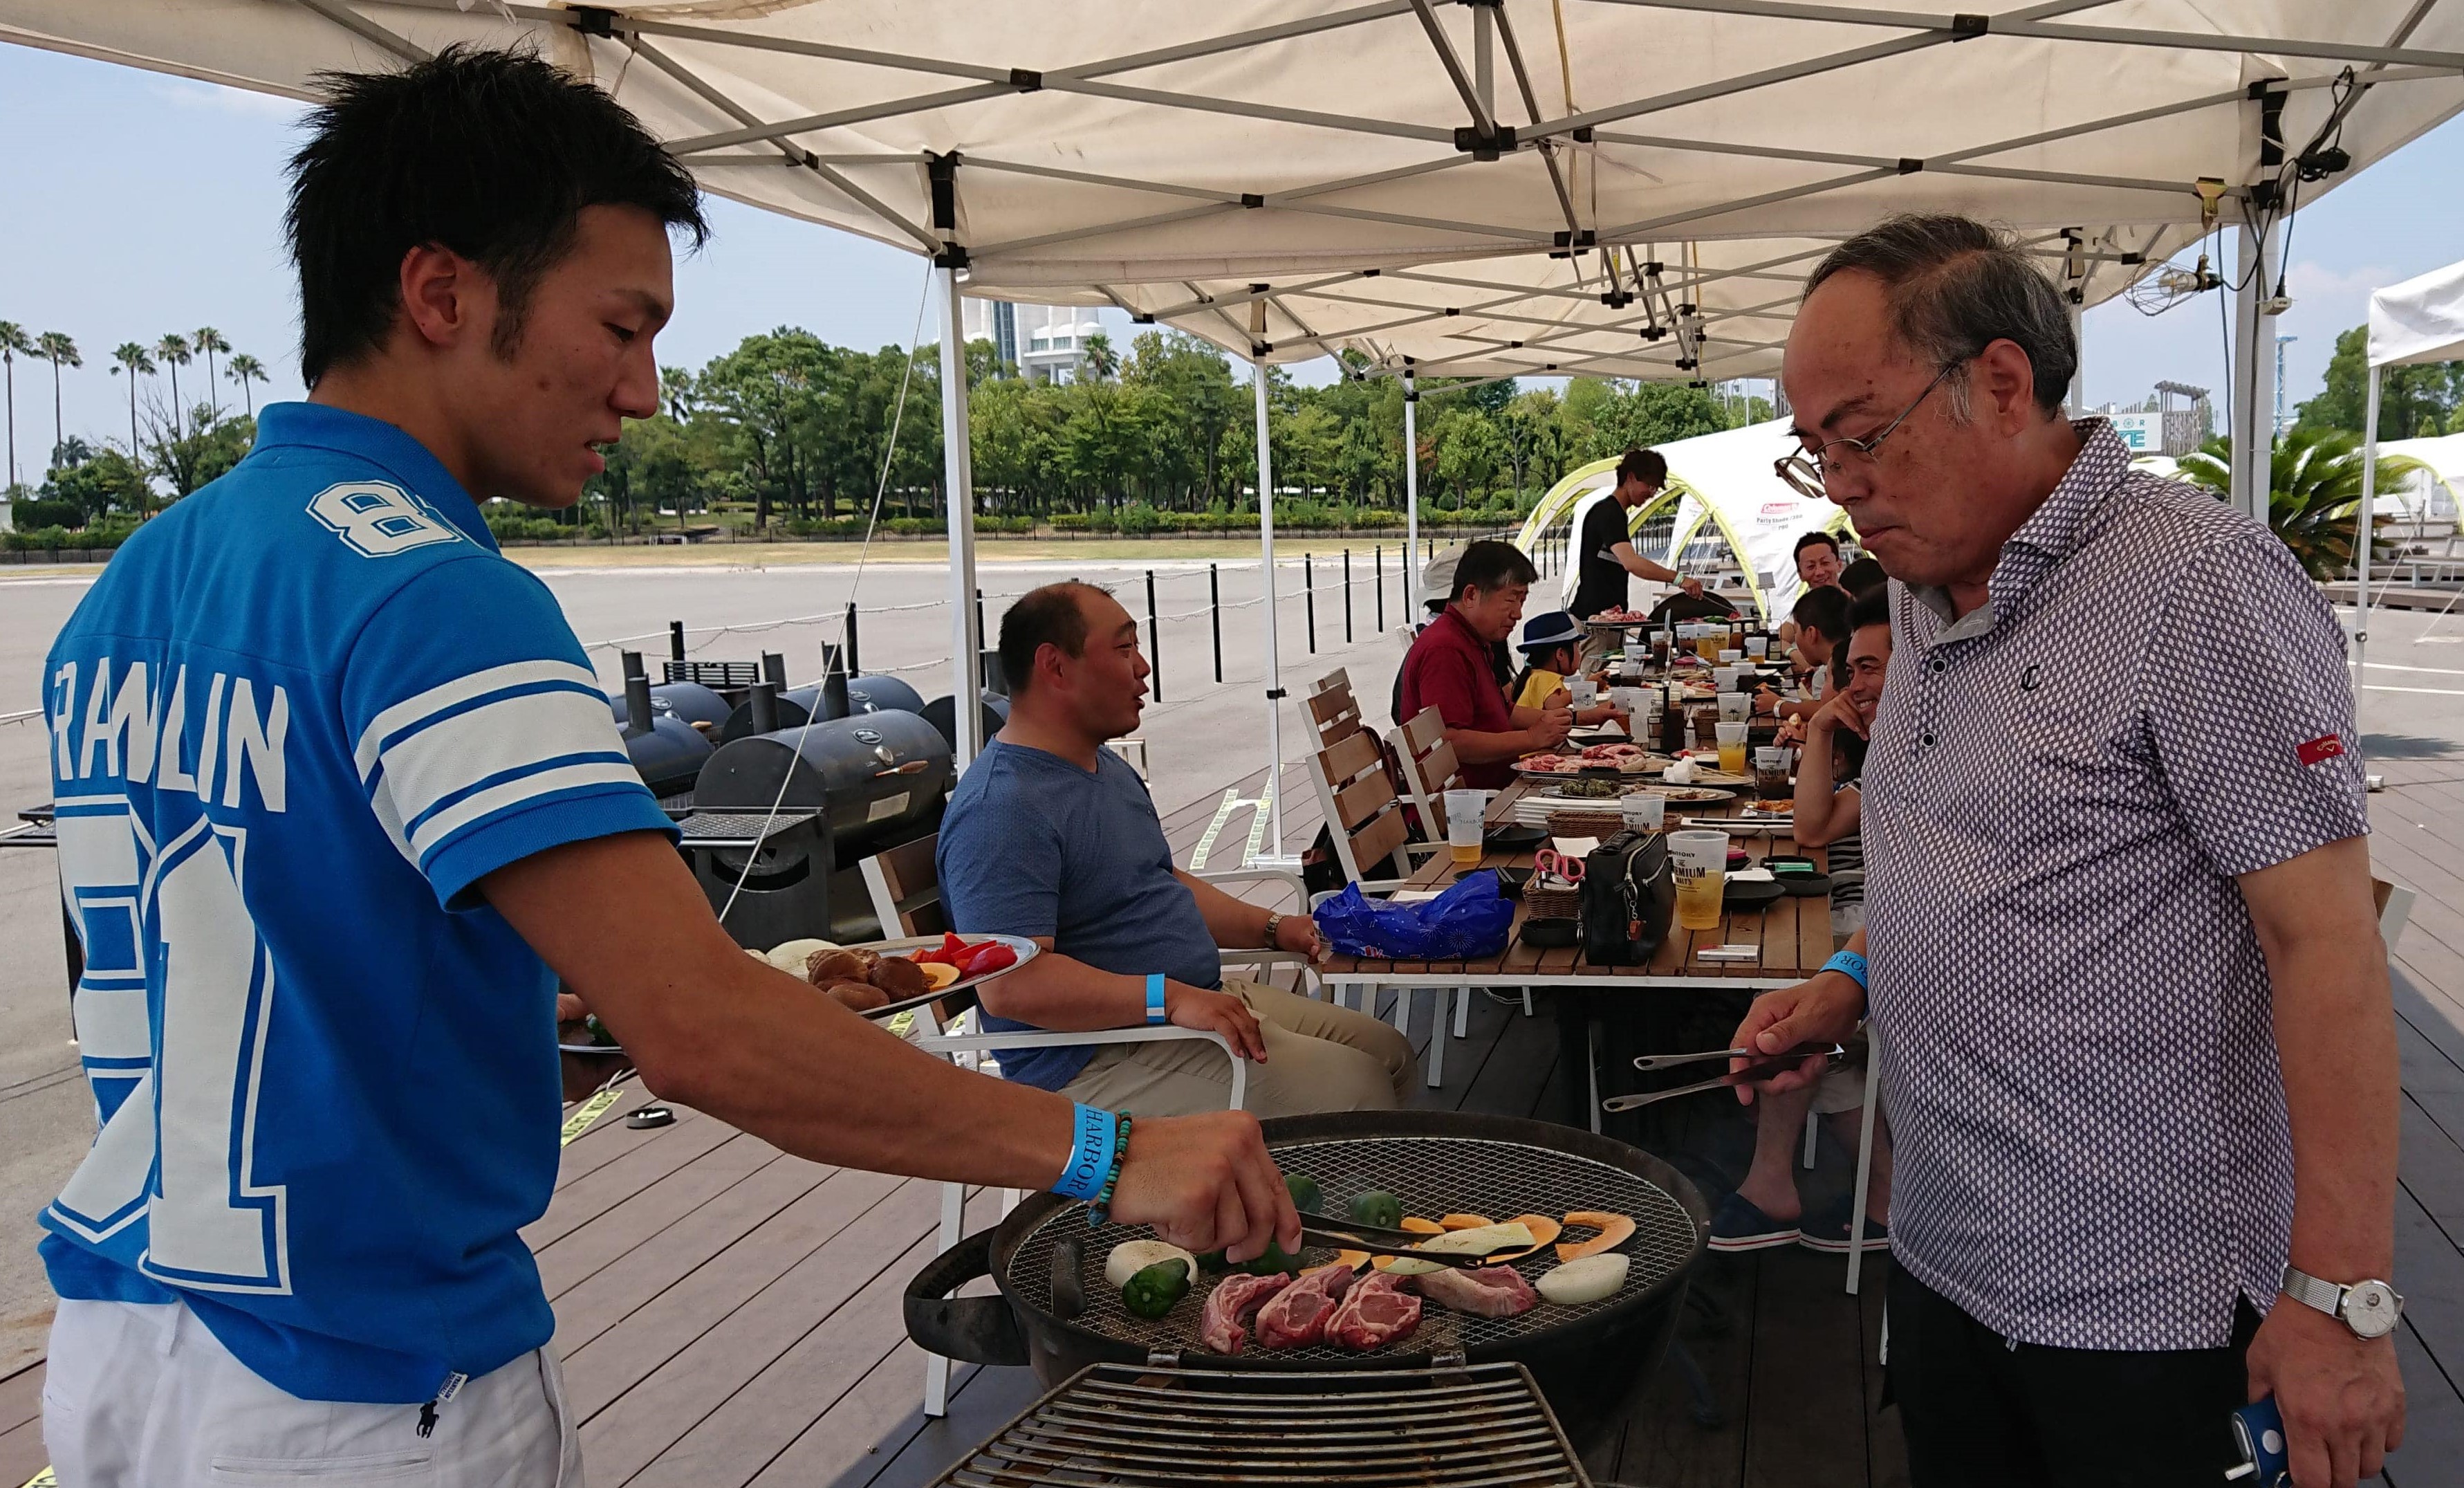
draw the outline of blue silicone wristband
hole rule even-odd
[[[1165,976],[1161,973],[1150,973],[1146,978],[1146,1019],[1149,1026],[1160,1026],[1168,1022],[1165,1000]]]
[[[1866,957],[1854,951],[1842,950],[1834,954],[1822,966],[1825,971],[1837,970],[1848,975],[1862,988],[1868,987],[1868,963]]]
[[[1073,1107],[1074,1139],[1072,1152],[1052,1190],[1072,1199],[1092,1200],[1100,1193],[1105,1178],[1112,1169],[1118,1124],[1112,1113],[1081,1103]]]

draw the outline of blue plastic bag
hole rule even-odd
[[[1312,916],[1322,935],[1336,953],[1397,960],[1460,960],[1498,955],[1506,948],[1515,910],[1504,898],[1493,871],[1466,874],[1434,899],[1397,903],[1365,897],[1354,883],[1315,908]]]

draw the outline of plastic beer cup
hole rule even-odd
[[[1747,722],[1722,720],[1715,724],[1715,735],[1720,768],[1730,776],[1742,776],[1746,773],[1749,725]]]
[[[1484,814],[1486,791],[1475,789],[1450,789],[1444,792],[1444,810],[1451,861],[1460,870],[1478,866],[1484,853]]]
[[[1680,927],[1692,932],[1716,928],[1721,919],[1729,839],[1726,833],[1715,831],[1685,831],[1669,833],[1666,837],[1676,893],[1676,917]]]

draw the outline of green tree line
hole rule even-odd
[[[2387,440],[2464,433],[2464,361],[2387,367],[2382,373],[2379,436]],[[2321,394],[2297,406],[2297,427],[2320,431],[2342,431],[2357,434],[2365,433],[2368,376],[2365,325],[2358,325],[2338,336]]]

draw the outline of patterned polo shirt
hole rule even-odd
[[[2235,878],[2368,830],[2342,632],[2330,607],[2273,533],[2199,490],[2136,472],[2109,425],[2089,419],[2074,466],[2003,548],[1982,607],[1954,622],[1947,593],[1891,585],[1895,647],[1863,776],[1872,1018],[1882,1041],[1896,1151],[1894,1259],[1988,1326],[2014,1341],[2067,1347],[2146,1350],[2225,1345],[2238,1295],[2266,1310],[2287,1257],[2294,1191],[2288,1119],[2273,1030],[2270,976]]]

